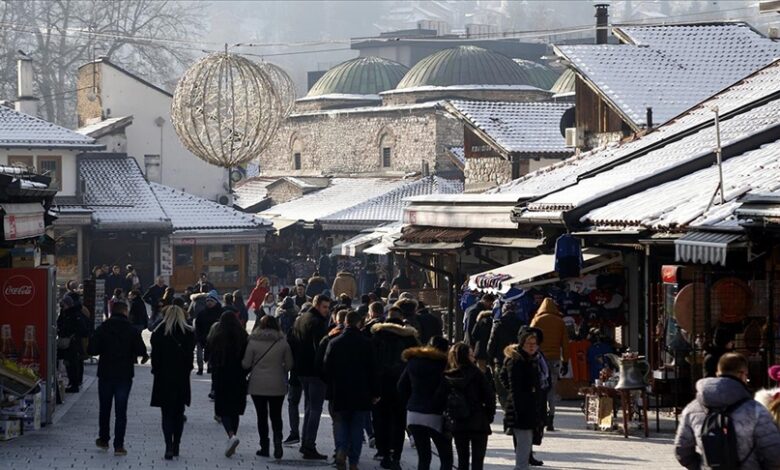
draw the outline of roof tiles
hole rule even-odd
[[[47,148],[66,148],[83,149],[89,148],[100,149],[102,145],[96,144],[94,139],[36,117],[19,112],[5,106],[0,106],[0,147]]]

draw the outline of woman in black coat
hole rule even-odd
[[[398,383],[398,390],[403,401],[407,402],[407,427],[414,441],[418,457],[418,470],[429,470],[432,457],[431,440],[435,444],[439,457],[441,470],[451,470],[453,459],[451,437],[446,434],[443,424],[443,415],[446,405],[446,397],[442,392],[443,375],[447,365],[447,356],[448,342],[440,336],[433,336],[427,346],[410,348],[403,351],[402,357],[407,364]]]
[[[64,360],[68,377],[68,386],[65,393],[78,393],[83,374],[83,352],[82,339],[88,337],[89,333],[87,317],[81,311],[81,307],[76,305],[72,297],[65,295],[60,302],[60,314],[57,319],[57,337],[62,340],[57,346],[68,346],[58,350],[58,356]]]
[[[246,372],[242,366],[242,360],[247,346],[248,338],[247,332],[241,325],[234,312],[231,310],[223,312],[218,323],[212,328],[208,338],[209,349],[211,353],[210,362],[215,399],[215,415],[220,417],[224,428],[228,436],[225,453],[227,457],[232,456],[240,441],[236,435],[239,423],[239,416],[245,412],[247,389]]]
[[[169,460],[178,455],[184,423],[184,414],[185,406],[189,406],[191,401],[190,374],[193,367],[192,359],[195,346],[195,340],[192,328],[186,321],[186,312],[179,306],[174,305],[163,308],[163,318],[151,334],[151,357],[153,380],[151,406],[161,408],[162,416],[162,426],[165,442],[165,459]]]
[[[491,433],[490,425],[494,419],[496,404],[494,390],[486,377],[475,364],[471,349],[465,343],[459,342],[452,346],[448,355],[448,369],[444,375],[444,388],[446,392],[447,408],[451,429],[458,455],[457,470],[468,470],[471,458],[471,470],[482,470],[487,446],[488,437]]]
[[[515,441],[516,460],[515,469],[527,469],[532,456],[531,451],[533,443],[540,444],[546,418],[546,397],[549,386],[549,372],[546,367],[543,357],[539,351],[540,333],[536,328],[522,328],[518,336],[518,344],[508,346],[505,350],[505,362],[500,374],[500,380],[508,392],[504,423],[505,429],[512,431]]]

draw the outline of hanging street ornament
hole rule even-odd
[[[258,64],[234,53],[220,52],[204,57],[187,70],[177,85],[174,93],[171,112],[172,122],[179,138],[185,147],[198,157],[212,164],[226,168],[232,168],[258,158],[274,136],[278,128],[291,111],[288,94],[292,88],[289,76],[278,67],[266,63]]]

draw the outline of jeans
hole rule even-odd
[[[226,432],[229,436],[237,434],[237,432],[239,425],[239,415],[231,415],[221,416],[221,422]]]
[[[388,399],[382,398],[375,406],[373,412],[373,420],[377,452],[383,456],[390,456],[393,460],[400,461],[405,439],[406,417],[406,410],[404,405],[392,399]]]
[[[547,417],[547,423],[549,424],[553,422],[555,411],[555,406],[557,399],[557,384],[561,366],[561,360],[554,360],[546,359],[550,375],[550,389],[547,395],[548,412]]]
[[[309,449],[315,449],[318,430],[321,417],[326,390],[326,384],[318,377],[300,377],[305,403],[304,419],[301,440],[301,447]]]
[[[440,466],[440,470],[451,470],[453,463],[453,452],[451,439],[439,432],[426,426],[418,425],[409,425],[408,428],[414,440],[415,446],[418,456],[418,461],[417,470],[429,470],[432,458],[431,445],[432,440],[439,454]]]
[[[115,413],[114,444],[114,449],[119,449],[124,447],[124,440],[127,422],[127,408],[129,396],[132,385],[132,378],[123,379],[103,378],[98,378],[99,405],[99,438],[105,442],[109,442],[110,438],[110,420],[112,404],[113,403]]]
[[[469,470],[469,461],[471,457],[471,470],[482,470],[486,453],[488,438],[488,434],[468,434],[464,435],[454,435],[455,446],[457,450],[458,458],[457,470]]]
[[[282,409],[284,396],[269,396],[251,395],[255,406],[257,417],[257,423],[261,446],[269,441],[269,431],[268,422],[270,417],[274,443],[281,443],[283,438]]]
[[[529,470],[529,459],[532,451],[533,431],[524,429],[513,429],[515,441],[515,465],[514,470]]]
[[[298,383],[293,384],[292,379],[288,388],[288,394],[287,398],[288,402],[288,411],[290,430],[290,436],[300,437],[300,420],[299,407],[303,391],[302,386]]]
[[[336,439],[337,445],[337,450],[345,452],[351,465],[358,465],[362,448],[363,438],[363,429],[365,425],[365,418],[369,411],[344,411],[334,413],[334,422],[339,421],[338,432]]]
[[[162,406],[161,410],[162,414],[162,427],[166,448],[167,451],[171,446],[180,444],[184,425],[184,413],[185,409],[184,404],[171,407]]]
[[[331,417],[332,426],[332,430],[334,438],[334,446],[336,452],[341,451],[347,452],[348,448],[348,443],[340,440],[342,436],[342,428],[343,426],[341,414],[337,412],[333,409],[332,401],[329,401],[328,406],[328,412]],[[361,430],[361,439],[362,437],[362,428]]]
[[[198,342],[197,344],[196,342],[196,359],[199,373],[200,372],[202,372],[204,367],[204,352],[205,346]]]

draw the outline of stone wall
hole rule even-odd
[[[462,125],[456,120],[445,116],[445,111],[433,107],[424,109],[387,110],[364,112],[331,112],[292,116],[281,126],[274,140],[259,159],[261,175],[303,175],[366,173],[400,173],[421,171],[422,161],[427,161],[432,172],[450,164],[445,154],[446,147],[462,145]],[[382,151],[380,143],[382,135],[386,135],[392,149],[391,166],[387,168],[382,167]],[[293,146],[296,139],[300,143],[301,155],[301,170],[293,170]]]
[[[282,180],[271,185],[267,189],[267,197],[273,201],[273,204],[280,204],[297,198],[303,196],[303,191],[297,186],[287,181]]]
[[[512,165],[510,161],[500,157],[472,157],[466,158],[464,174],[465,176],[465,192],[476,192],[509,182],[512,176]]]
[[[424,89],[413,91],[386,92],[381,95],[384,105],[401,105],[449,99],[455,99],[485,101],[511,101],[516,102],[541,101],[550,97],[553,93],[539,89],[504,89],[476,88],[440,87],[432,89],[428,89]]]
[[[98,121],[103,119],[101,93],[102,84],[101,68],[99,64],[94,63],[90,63],[79,68],[77,78],[77,108],[78,126],[82,127],[86,125],[87,121],[93,120]]]

